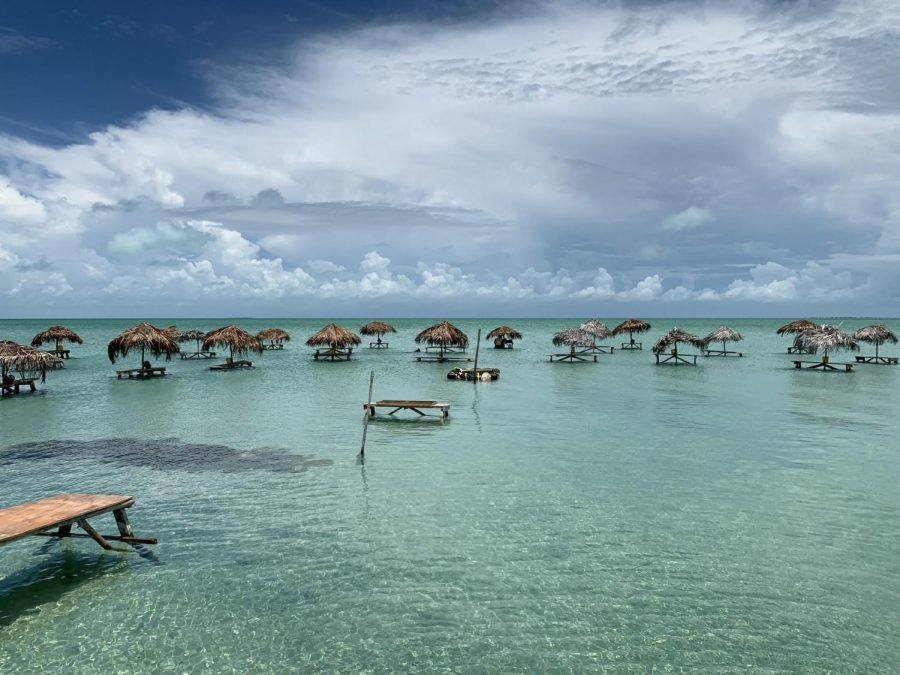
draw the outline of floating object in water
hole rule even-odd
[[[472,380],[477,378],[482,381],[487,381],[499,379],[500,372],[499,368],[465,368],[455,367],[448,372],[447,379],[460,380]]]

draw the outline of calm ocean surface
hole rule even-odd
[[[115,368],[138,366],[139,353],[112,367],[105,354],[107,341],[136,321],[64,321],[85,339],[63,370],[50,373],[39,394],[0,399],[0,506],[61,492],[109,492],[136,496],[130,516],[137,534],[161,538],[140,555],[106,553],[89,541],[26,540],[0,548],[0,673],[22,672],[401,672],[784,671],[887,672],[900,670],[900,367],[861,365],[852,374],[795,371],[775,330],[784,320],[656,320],[644,346],[675,325],[703,335],[724,322],[745,334],[745,359],[700,358],[697,367],[656,367],[650,350],[599,357],[598,364],[547,363],[551,334],[577,320],[454,320],[474,340],[477,329],[508,323],[526,334],[511,352],[482,348],[480,365],[500,367],[499,381],[476,384],[446,380],[449,365],[413,362],[414,335],[434,320],[398,320],[389,350],[360,349],[350,363],[315,363],[303,341],[327,320],[237,320],[252,332],[275,324],[294,336],[285,350],[253,358],[259,367],[243,372],[209,372],[207,361],[170,361],[169,376],[148,381],[115,380]],[[370,369],[375,371],[374,398],[434,398],[452,403],[450,420],[376,420],[369,427],[365,464],[357,460]],[[0,321],[0,338],[27,342],[52,321]],[[211,330],[223,321],[162,320],[155,324]],[[846,319],[842,328],[854,329],[877,320]],[[115,531],[111,517],[100,517],[101,532]],[[363,321],[341,320],[355,330]]]

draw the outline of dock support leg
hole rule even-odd
[[[124,509],[115,509],[113,513],[117,526],[119,532],[122,537],[133,538],[134,534],[131,527]]]
[[[96,542],[103,548],[106,550],[115,550],[113,546],[88,523],[88,521],[83,519],[78,521],[77,522],[80,527]]]

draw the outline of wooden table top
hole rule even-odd
[[[0,546],[26,536],[58,527],[58,526],[119,508],[130,506],[134,497],[119,495],[77,494],[60,494],[27,503],[0,509]]]

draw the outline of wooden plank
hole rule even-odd
[[[0,545],[6,544],[21,538],[44,531],[57,528],[113,510],[127,508],[133,504],[133,497],[120,495],[74,494],[61,494],[28,503],[0,509]]]

